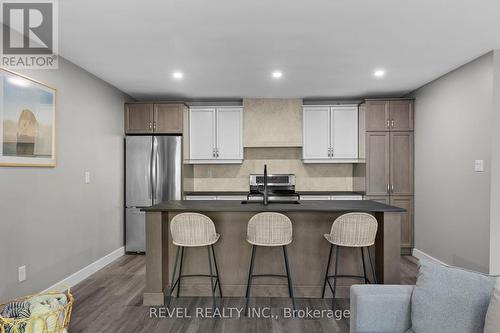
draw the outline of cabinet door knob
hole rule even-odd
[[[390,120],[388,118],[387,122],[386,127],[387,128],[389,129],[390,127]]]
[[[391,185],[387,184],[387,193],[390,193],[390,186]]]
[[[392,118],[391,123],[391,128],[394,128],[395,124],[394,120]]]
[[[219,151],[217,147],[216,152],[216,156],[218,159],[219,155]]]
[[[153,123],[149,122],[149,129],[152,129],[152,124]]]
[[[391,192],[394,193],[394,184],[391,184]]]
[[[153,122],[153,129],[156,130],[156,122]]]
[[[216,157],[215,148],[214,148],[212,152],[212,156],[215,157]]]

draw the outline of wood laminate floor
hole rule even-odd
[[[166,308],[150,308],[142,305],[142,295],[145,282],[145,256],[137,255],[125,255],[83,281],[72,289],[75,299],[69,332],[74,333],[83,332],[87,333],[118,332],[132,333],[181,332],[234,332],[238,333],[255,332],[283,333],[296,332],[349,332],[349,319],[314,318],[314,313],[310,313],[313,318],[285,318],[284,308],[291,308],[290,298],[261,298],[253,299],[250,306],[261,309],[268,318],[255,318],[239,317],[237,311],[245,306],[245,298],[223,298],[217,303],[226,313],[220,313],[228,318],[206,318],[218,313],[212,313],[212,297],[182,297],[173,301],[170,310],[178,308],[179,313],[172,318],[151,318],[150,313],[161,315]],[[401,257],[402,284],[415,284],[418,263],[414,257]],[[297,299],[297,309],[325,310],[324,315],[330,309],[331,303],[330,299],[311,299]],[[349,300],[338,300],[338,307],[343,310],[349,308]],[[185,310],[191,318],[184,316]]]

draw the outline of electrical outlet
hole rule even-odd
[[[22,266],[18,268],[18,281],[21,282],[25,281],[26,279],[26,266]]]
[[[85,171],[85,184],[89,184],[90,182],[90,171]]]
[[[484,160],[475,160],[474,169],[477,172],[484,172]]]

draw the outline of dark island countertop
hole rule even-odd
[[[365,195],[365,192],[357,191],[296,191],[301,195],[335,195],[342,196],[361,195]]]
[[[404,209],[369,200],[342,200],[322,201],[318,200],[302,201],[298,204],[286,203],[270,203],[266,206],[261,203],[255,203],[255,202],[243,204],[239,201],[235,200],[173,200],[164,202],[141,210],[148,212],[161,212],[165,211],[180,212],[404,212]]]
[[[235,195],[247,195],[249,191],[193,191],[191,192],[184,192],[184,195],[189,196],[198,196],[196,195],[205,196],[216,196],[221,195],[219,196],[228,195],[232,196]]]
[[[189,196],[194,196],[198,195],[203,196],[209,196],[240,195],[247,195],[249,191],[192,191],[190,192],[184,192],[184,195]],[[354,195],[365,195],[365,192],[357,191],[295,191],[300,195],[347,195],[345,196]]]

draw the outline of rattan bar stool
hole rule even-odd
[[[253,277],[286,277],[287,279],[289,296],[292,300],[293,307],[295,310],[295,302],[287,252],[286,246],[292,242],[292,222],[288,217],[279,213],[269,212],[265,212],[254,215],[249,221],[247,228],[247,240],[252,246],[252,252],[247,284],[245,313],[247,313]],[[272,274],[253,274],[257,246],[272,247],[282,247],[286,272],[286,275]]]
[[[219,240],[220,235],[216,233],[215,225],[211,219],[204,215],[196,213],[182,213],[173,217],[170,223],[170,227],[172,236],[173,244],[178,247],[172,277],[172,284],[169,291],[168,300],[169,306],[171,300],[173,291],[177,286],[177,297],[179,297],[182,278],[191,277],[209,277],[211,282],[211,287],[214,306],[215,308],[215,293],[218,286],[220,297],[222,297],[222,293],[221,286],[214,247],[213,245]],[[185,248],[193,247],[204,247],[207,246],[208,258],[209,274],[190,274],[182,275]],[[180,255],[180,264],[178,277],[175,280],[179,257]],[[212,261],[212,256],[215,268],[215,275],[213,274]]]
[[[326,286],[327,282],[333,295],[332,300],[332,310],[335,310],[337,278],[363,278],[365,283],[370,283],[366,273],[365,258],[363,248],[367,248],[370,264],[375,283],[377,283],[373,264],[371,258],[369,247],[375,243],[375,239],[378,226],[377,220],[372,215],[365,213],[349,213],[340,216],[333,222],[330,233],[324,235],[327,241],[331,243],[322,292],[322,298],[324,298]],[[339,252],[342,247],[360,248],[363,267],[364,276],[352,275],[338,275]],[[329,275],[330,263],[334,246],[336,250],[335,259],[335,268],[334,275]],[[333,288],[330,282],[329,278],[333,278]]]

